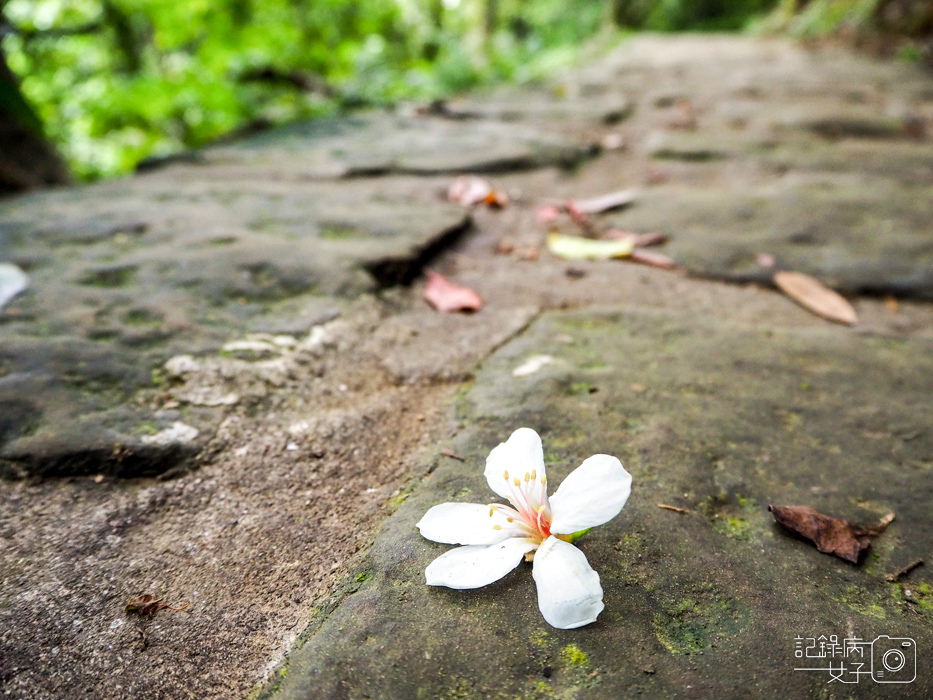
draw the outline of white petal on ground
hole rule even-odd
[[[10,263],[4,263],[0,262],[0,310],[12,299],[28,287],[29,277],[17,266]]]
[[[489,516],[490,509],[488,505],[465,503],[445,503],[432,507],[416,525],[424,538],[441,543],[467,545],[488,545],[495,544],[515,535],[518,528],[507,522],[507,516],[497,509]],[[493,529],[498,525],[500,529]]]
[[[528,376],[537,372],[544,366],[554,362],[554,357],[547,355],[537,355],[529,358],[519,366],[513,370],[512,374],[516,377],[521,377]]]
[[[550,498],[552,513],[551,532],[555,534],[570,534],[608,522],[620,512],[628,499],[631,489],[632,478],[617,458],[607,455],[594,455],[586,460],[565,478],[558,489]]]
[[[490,488],[501,497],[511,500],[508,484],[504,478],[504,473],[508,471],[510,478],[522,479],[525,473],[535,472],[538,480],[545,476],[545,467],[542,442],[538,434],[530,428],[520,428],[513,432],[509,439],[492,450],[486,461],[485,475]]]
[[[425,570],[426,583],[430,586],[444,586],[455,589],[471,589],[486,586],[502,578],[517,566],[527,552],[534,550],[537,545],[529,540],[517,538],[510,538],[500,543],[488,546],[464,546],[450,551],[435,559]]]
[[[539,609],[546,621],[554,627],[561,629],[572,629],[594,622],[604,607],[602,600],[603,594],[598,575],[589,565],[584,554],[573,545],[550,536],[535,553],[533,568],[533,577],[536,583]]]

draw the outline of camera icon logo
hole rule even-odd
[[[885,635],[880,635],[871,642],[871,672],[872,680],[878,683],[909,683],[914,681],[916,677],[916,642],[909,638],[895,638]]]

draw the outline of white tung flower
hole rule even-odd
[[[604,607],[599,576],[589,565],[584,554],[571,543],[586,530],[609,521],[619,513],[629,497],[632,478],[617,458],[600,454],[587,459],[566,478],[549,499],[541,439],[533,429],[519,428],[505,442],[493,449],[486,461],[485,476],[491,489],[513,505],[446,503],[430,508],[417,525],[423,537],[440,543],[465,545],[439,556],[425,570],[427,584],[458,589],[478,588],[500,580],[524,559],[532,561],[540,611],[547,622],[556,628],[571,629],[594,622]]]

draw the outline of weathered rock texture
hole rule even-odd
[[[879,689],[868,680],[842,690],[814,674],[793,671],[795,635],[913,636],[921,657],[932,649],[930,570],[920,567],[895,584],[883,577],[931,553],[931,233],[932,146],[923,125],[933,124],[933,81],[916,67],[753,38],[708,37],[635,38],[584,68],[536,87],[512,88],[403,114],[373,113],[294,127],[203,150],[132,179],[5,200],[0,206],[0,259],[28,272],[31,286],[0,310],[0,470],[0,527],[0,691],[13,698],[227,698],[263,694],[298,698],[519,697],[867,697]],[[621,516],[579,543],[602,577],[608,607],[594,626],[566,633],[548,629],[539,615],[527,566],[485,591],[459,592],[426,588],[422,568],[445,548],[420,540],[413,523],[437,501],[490,499],[479,470],[488,451],[522,424],[542,431],[553,483],[596,451],[616,452],[636,476],[633,497]],[[623,261],[567,262],[547,254],[537,207],[635,187],[640,197],[627,209],[591,217],[591,235],[615,225],[669,236],[664,251],[686,269],[668,272]],[[775,527],[767,503],[811,505],[867,526],[889,511],[898,516],[858,567],[836,560]],[[807,272],[850,296],[860,320],[854,328],[832,326],[774,291],[759,254],[771,255],[779,267]],[[474,315],[438,315],[423,302],[421,272],[428,266],[481,294],[486,306]],[[443,198],[455,174],[481,171],[512,199],[504,210],[455,208]],[[189,608],[144,619],[123,611],[126,600],[145,592]],[[933,678],[921,666],[916,683],[884,689],[892,697],[929,697]],[[537,353],[555,358],[536,374],[516,379],[513,368]],[[582,229],[564,214],[552,227],[578,235]],[[440,456],[450,446],[467,461]],[[658,501],[691,511],[659,510]]]
[[[794,672],[795,637],[911,637],[921,649],[933,646],[933,594],[905,598],[905,587],[884,577],[927,553],[933,536],[927,512],[933,495],[929,397],[933,364],[928,343],[856,337],[842,329],[764,332],[670,314],[616,311],[597,313],[549,313],[490,359],[456,410],[462,429],[450,445],[467,461],[444,460],[383,528],[359,571],[366,580],[291,657],[280,697],[540,697],[615,698],[648,696],[744,697],[814,697],[828,681],[828,674]],[[592,453],[618,454],[634,476],[633,495],[620,517],[588,534],[579,544],[601,577],[607,608],[593,626],[568,632],[549,628],[538,613],[530,567],[524,565],[498,583],[478,591],[455,591],[424,586],[423,567],[450,547],[423,541],[414,525],[430,506],[445,501],[496,502],[481,473],[486,453],[518,426],[535,426],[542,434],[551,487]],[[873,523],[890,511],[898,519],[875,543],[860,568],[826,555],[779,529],[767,511],[767,503],[805,503],[856,522]],[[892,697],[923,697],[931,692],[933,680],[920,671],[916,683],[889,691]],[[544,352],[556,360],[528,378],[511,374],[527,357]],[[866,678],[848,696],[873,698],[879,687]],[[672,504],[690,513],[658,509],[657,503]]]

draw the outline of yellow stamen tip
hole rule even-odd
[[[545,475],[541,477],[541,483],[542,485],[546,485],[546,475]]]
[[[527,473],[524,476],[524,480],[526,483],[529,482],[530,477],[529,473],[525,472]]]
[[[514,522],[514,518],[511,517],[507,517],[507,522],[511,523]]]
[[[521,483],[519,479],[514,477],[513,482],[516,487],[520,486]]]
[[[502,526],[500,525],[494,525],[493,528],[495,530],[501,530],[502,528]]]
[[[489,511],[489,515],[491,518],[494,514],[494,510],[496,510],[492,507],[490,507]]]
[[[545,505],[543,504],[538,507],[537,512],[539,514],[543,513],[545,509]]]
[[[531,474],[530,476],[532,480],[536,480],[536,470],[532,470]]]
[[[505,480],[508,481],[509,477],[508,471],[506,470],[505,470],[503,475]]]

